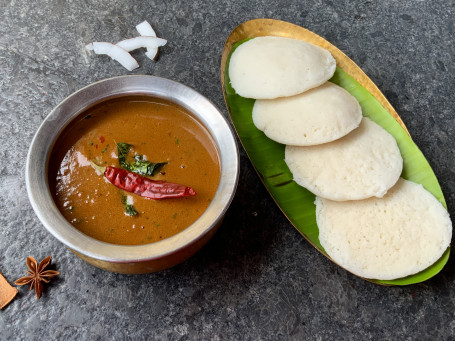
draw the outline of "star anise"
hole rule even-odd
[[[54,277],[60,274],[58,271],[52,270],[44,270],[51,262],[51,256],[49,256],[44,259],[37,266],[37,261],[32,257],[27,257],[26,263],[30,271],[26,270],[28,275],[20,278],[14,282],[17,285],[25,285],[31,283],[30,290],[34,289],[39,300],[41,296],[43,291],[43,283],[41,282],[48,283]]]

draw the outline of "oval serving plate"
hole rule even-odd
[[[251,38],[262,36],[278,36],[299,39],[322,47],[331,52],[337,62],[337,69],[330,81],[344,88],[358,100],[362,108],[363,115],[370,118],[392,134],[397,141],[403,158],[403,178],[421,184],[429,191],[447,208],[440,186],[428,162],[412,140],[404,124],[394,109],[377,87],[359,67],[341,51],[323,38],[308,30],[296,25],[282,21],[270,19],[255,19],[239,25],[228,37],[223,50],[221,62],[221,82],[225,100],[230,116],[240,140],[259,176],[274,200],[291,223],[316,249],[333,261],[322,247],[318,238],[319,233],[316,221],[314,200],[316,196],[293,181],[293,177],[284,161],[284,146],[267,138],[264,133],[255,127],[252,120],[252,110],[255,100],[238,96],[230,85],[228,73],[230,54],[243,42]],[[422,282],[438,274],[447,262],[450,252],[450,246],[437,262],[419,273],[395,280],[383,280],[365,279],[371,282],[383,285],[407,285]]]

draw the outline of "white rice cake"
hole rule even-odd
[[[368,118],[363,118],[358,128],[340,139],[324,144],[304,147],[294,146],[285,146],[285,161],[293,175],[296,182],[318,196],[328,199],[339,201],[352,200],[359,200],[375,196],[382,197],[397,181],[402,171],[403,161],[395,139],[384,129]]]
[[[330,52],[322,48],[303,41],[289,38],[267,36],[252,39],[240,45],[232,54],[228,70],[231,84],[237,94],[243,97],[259,99],[270,99],[295,95],[322,84],[333,76],[336,66],[336,62]]]
[[[357,100],[343,88],[330,82],[327,82],[320,86],[295,96],[273,99],[256,99],[252,112],[252,116],[255,126],[271,139],[280,143],[299,146],[307,146],[329,142],[344,136],[359,126],[362,118],[362,110]]]
[[[404,277],[422,271],[437,261],[442,255],[450,244],[452,233],[452,225],[448,212],[437,199],[420,185],[400,178],[396,185],[382,199],[374,198],[358,201],[337,202],[317,197],[315,202],[317,223],[319,228],[319,239],[326,252],[337,264],[358,276],[371,279],[388,280]]]

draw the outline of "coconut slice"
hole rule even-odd
[[[146,36],[141,36],[137,37],[123,40],[115,44],[118,46],[129,52],[139,48],[145,47],[146,48],[156,48],[160,46],[164,46],[167,42],[167,40],[161,38]]]
[[[138,31],[140,35],[145,36],[152,36],[156,37],[157,36],[156,33],[148,21],[145,20],[136,26],[136,30]]]
[[[358,128],[347,135],[335,141],[319,145],[305,147],[293,146],[285,146],[285,161],[293,175],[296,182],[318,196],[336,201],[353,200],[359,200],[375,196],[382,197],[397,181],[402,171],[403,161],[395,139],[383,128],[368,118],[363,118]]]
[[[261,130],[271,139],[284,144],[302,146],[306,146],[330,142],[346,135],[360,124],[362,117],[362,110],[357,100],[344,89],[330,82],[327,82],[320,86],[295,96],[266,100],[268,99],[256,100],[252,112],[253,121],[256,127]]]
[[[231,57],[228,70],[231,84],[238,95],[245,97],[259,99],[270,99],[295,95],[322,84],[333,76],[337,63],[328,50],[296,39],[267,36],[265,37],[258,37],[245,42],[236,48]]]
[[[156,33],[152,27],[147,21],[142,22],[136,26],[136,30],[138,31],[141,36],[145,36],[156,37]],[[154,47],[156,48],[147,48],[146,56],[152,60],[156,60],[156,59],[158,55],[158,47]]]
[[[128,70],[131,71],[140,66],[137,62],[126,50],[119,46],[106,42],[94,42],[86,45],[86,49],[93,52],[97,54],[104,54],[119,62],[120,64]]]
[[[452,225],[448,212],[437,199],[420,185],[400,178],[397,183],[382,199],[374,198],[358,201],[337,202],[317,197],[315,202],[317,223],[319,228],[319,239],[327,254],[338,264],[349,271],[359,276],[371,279],[389,280],[404,277],[422,271],[437,261],[442,255],[450,244],[452,233]]]

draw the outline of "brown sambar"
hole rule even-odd
[[[207,129],[186,110],[176,104],[160,99],[148,97],[130,96],[106,101],[88,110],[69,124],[59,136],[52,151],[49,161],[49,183],[55,201],[60,211],[70,223],[82,232],[96,239],[114,244],[135,245],[155,242],[178,233],[193,223],[206,210],[217,189],[220,177],[220,160],[215,143]],[[193,188],[198,195],[191,197],[155,200],[144,198],[117,188],[91,166],[90,160],[100,165],[119,167],[116,143],[123,142],[133,145],[130,151],[131,156],[140,155],[151,162],[167,162],[152,179],[182,184]],[[123,201],[125,197],[138,213],[136,216],[128,215]]]

